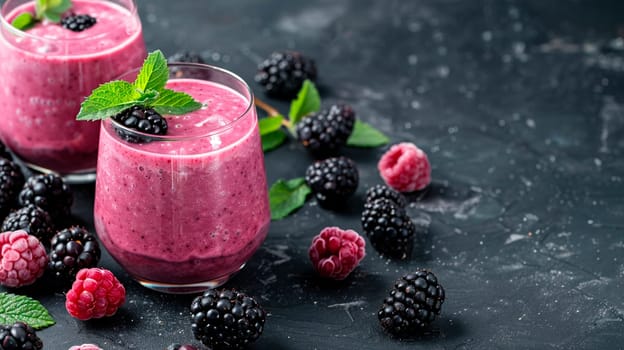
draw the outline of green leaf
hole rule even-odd
[[[167,61],[164,55],[159,49],[150,53],[144,62],[139,74],[134,82],[134,86],[140,91],[144,91],[151,89],[158,91],[163,89],[168,79],[169,75],[167,64]]]
[[[381,132],[370,125],[366,123],[356,119],[352,133],[347,141],[347,145],[357,147],[376,147],[387,144],[389,142],[389,138]]]
[[[179,115],[192,112],[201,108],[202,104],[193,99],[193,97],[185,93],[166,89],[162,89],[159,93],[158,97],[152,102],[148,103],[148,105],[155,109],[159,114]]]
[[[32,14],[28,12],[24,12],[13,19],[11,23],[15,28],[19,29],[24,31],[33,27],[36,22],[35,19]]]
[[[269,191],[269,197],[271,212],[271,218],[274,220],[282,219],[297,209],[303,206],[307,196],[311,191],[310,187],[305,182],[305,178],[296,178],[286,181],[280,179],[272,185]]]
[[[54,320],[46,309],[38,301],[26,296],[4,293],[0,293],[0,324],[12,324],[15,322],[20,321],[28,324],[37,330],[45,328],[55,324]]]
[[[72,3],[71,0],[48,0],[48,11],[51,11],[60,14],[62,14],[68,10],[72,7]]]
[[[41,20],[41,19],[45,18],[52,22],[57,23],[61,22],[61,15],[65,12],[71,8],[72,4],[70,0],[37,0],[35,3],[36,15],[37,19]]]
[[[81,108],[76,118],[78,120],[95,120],[104,119],[114,115],[134,105],[139,105],[142,95],[131,83],[124,81],[113,81],[101,85],[93,91],[89,97],[82,103]]]
[[[281,145],[285,141],[287,137],[286,133],[282,130],[278,129],[278,130],[261,135],[262,145],[263,151],[266,152],[274,149]]]
[[[47,10],[48,6],[48,1],[46,0],[36,0],[35,3],[35,7],[36,15],[37,19],[41,19],[43,15],[43,13]]]
[[[283,121],[285,117],[279,115],[269,117],[260,119],[258,123],[259,125],[259,131],[261,135],[265,135],[271,133],[280,129]]]
[[[320,108],[321,102],[320,96],[313,82],[309,80],[305,80],[302,87],[298,93],[297,98],[291,102],[289,116],[293,129],[297,123],[306,115],[313,112],[317,112]]]

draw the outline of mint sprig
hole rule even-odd
[[[300,177],[289,180],[278,180],[272,185],[269,191],[269,198],[271,213],[271,219],[276,220],[281,219],[287,216],[304,205],[307,197],[311,192],[311,188],[306,183],[304,178]]]
[[[101,120],[115,115],[130,107],[137,106],[152,108],[161,114],[178,115],[189,113],[201,108],[202,104],[186,93],[174,91],[165,88],[169,75],[166,57],[159,49],[148,55],[138,75],[133,83],[119,80],[106,83],[101,85],[92,91],[91,95],[84,100],[76,120]]]
[[[73,6],[71,0],[35,0],[35,14],[27,12],[21,14],[14,18],[11,23],[16,29],[25,30],[32,28],[36,23],[45,19],[54,23],[59,23],[63,14]]]
[[[0,293],[0,324],[12,324],[15,322],[20,321],[28,324],[37,330],[45,328],[55,324],[54,320],[49,313],[41,303],[29,297],[6,293]]]

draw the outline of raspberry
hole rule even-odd
[[[53,174],[41,174],[29,177],[19,194],[19,201],[22,206],[33,204],[48,212],[55,222],[61,221],[70,215],[71,206],[73,202],[73,194],[70,188],[59,175]]]
[[[20,230],[16,231],[0,233],[0,284],[9,287],[20,287],[34,283],[37,279],[43,275],[48,259],[44,247],[41,243],[35,236],[30,235],[25,231]]]
[[[338,280],[343,280],[356,268],[365,255],[365,241],[358,233],[352,230],[343,230],[337,227],[326,227],[312,240],[312,244],[309,249],[309,256],[316,270],[321,276]]]
[[[366,202],[371,203],[378,199],[384,198],[390,200],[400,207],[403,208],[407,206],[407,201],[404,196],[400,193],[384,185],[376,185],[369,188],[366,193]]]
[[[21,229],[36,237],[46,246],[49,244],[49,240],[54,234],[54,224],[49,214],[44,210],[32,204],[30,204],[22,208],[9,214],[5,219],[2,225],[1,232],[14,231]]]
[[[353,129],[355,121],[355,114],[350,106],[346,105],[333,105],[328,109],[311,115],[302,119],[296,126],[296,130],[297,136],[304,146],[314,154],[321,155],[332,154],[346,143]]]
[[[66,301],[65,306],[70,315],[80,320],[86,320],[94,318],[100,318],[114,315],[120,306],[124,303],[126,293],[124,287],[114,275],[108,270],[101,268],[81,269],[77,274],[74,282],[70,290],[66,295]]]
[[[361,222],[365,233],[370,241],[372,246],[379,252],[390,257],[404,259],[410,255],[413,244],[413,238],[415,231],[415,226],[406,212],[404,208],[397,206],[391,199],[382,198],[371,202],[367,202],[364,207],[361,218]]]
[[[317,71],[316,66],[314,61],[303,56],[300,52],[291,51],[285,52],[275,52],[258,66],[258,71],[255,77],[256,82],[263,86],[268,95],[284,98],[291,98],[296,96],[304,81],[308,79],[312,81],[316,81]]]
[[[389,295],[384,301],[378,313],[379,320],[383,328],[388,332],[397,335],[411,334],[430,324],[441,311],[441,307],[445,299],[445,292],[443,287],[439,283],[436,277],[432,272],[424,270],[419,270],[415,272],[405,275],[395,283],[394,287],[390,290]]]
[[[127,128],[143,133],[155,135],[163,135],[167,134],[168,126],[166,119],[153,109],[139,106],[133,106],[112,117],[113,120]],[[127,131],[119,127],[115,126],[116,133],[123,139],[132,143],[143,143],[150,142],[151,138],[138,135]]]
[[[61,25],[65,28],[75,32],[80,32],[91,27],[97,23],[96,18],[93,17],[87,14],[83,14],[77,15],[73,14],[65,17],[61,20]]]
[[[168,346],[166,350],[199,350],[198,348],[192,345],[184,344],[185,345],[177,344],[172,344]]]
[[[43,347],[43,343],[37,335],[35,330],[28,324],[21,322],[16,322],[11,325],[0,325],[0,350],[41,350]]]
[[[266,317],[266,313],[260,306],[255,299],[235,290],[219,290],[210,289],[194,299],[191,305],[192,329],[194,336],[205,345],[214,349],[236,349],[244,347],[258,339],[263,330]]]
[[[343,203],[345,199],[352,195],[356,191],[359,181],[359,174],[355,162],[348,158],[344,157],[335,157],[316,162],[308,167],[305,176],[306,183],[309,185],[317,200],[320,204],[326,207],[335,207]]]
[[[381,176],[388,186],[400,192],[410,192],[424,189],[431,182],[431,166],[425,153],[413,144],[405,142],[393,146],[383,155],[378,163],[378,169]]]
[[[104,350],[98,346],[94,344],[81,344],[83,345],[73,346],[68,349],[69,350]]]

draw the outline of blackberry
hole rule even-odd
[[[114,116],[113,119],[120,124],[127,128],[133,129],[139,132],[156,135],[166,135],[168,128],[167,120],[153,109],[140,106],[133,106]],[[150,138],[134,134],[118,127],[115,127],[116,133],[123,139],[132,143],[140,143],[151,142]]]
[[[388,332],[397,335],[407,335],[418,331],[432,322],[440,313],[442,305],[445,299],[445,292],[443,288],[439,283],[436,277],[432,272],[424,270],[419,270],[415,272],[405,275],[395,283],[388,296],[384,301],[378,313],[378,317],[382,327]]]
[[[94,267],[99,261],[101,254],[101,250],[94,234],[81,227],[74,226],[60,231],[51,239],[51,251],[49,255],[49,268],[56,276],[73,278],[80,269]]]
[[[400,193],[392,189],[387,186],[379,184],[369,188],[366,193],[366,202],[372,202],[378,199],[385,198],[390,200],[398,206],[403,208],[407,206],[407,201],[405,197]]]
[[[248,344],[253,342],[262,334],[266,316],[265,312],[260,306],[255,299],[235,290],[208,290],[201,296],[196,297],[191,304],[192,324],[192,330],[195,337],[205,345],[215,349],[230,348],[234,349],[241,348]]]
[[[177,52],[167,58],[167,61],[170,63],[178,62],[197,63],[205,63],[205,62],[201,56],[197,53],[189,51],[180,51],[182,52]]]
[[[329,109],[316,113],[302,119],[296,126],[297,137],[306,148],[316,154],[330,154],[345,145],[353,129],[355,121],[355,114],[352,108],[347,105],[332,105]]]
[[[255,77],[256,82],[263,86],[267,94],[275,97],[284,98],[291,98],[295,97],[306,79],[315,81],[317,76],[317,70],[314,60],[305,57],[300,52],[292,51],[275,52],[268,58],[259,64],[257,73]]]
[[[19,203],[23,206],[33,204],[48,212],[54,221],[58,223],[70,215],[71,208],[73,201],[73,194],[70,188],[61,177],[55,174],[39,174],[31,177],[27,180],[23,188],[19,194]]]
[[[9,151],[4,143],[0,141],[0,158],[2,158],[6,159],[10,161],[12,160],[12,157]]]
[[[43,344],[41,340],[37,335],[35,330],[30,326],[22,322],[16,322],[11,325],[0,325],[0,349],[5,350],[39,350],[43,348]]]
[[[413,238],[415,230],[415,225],[407,214],[404,209],[395,204],[392,200],[386,198],[382,198],[371,202],[367,202],[364,207],[361,218],[363,229],[373,247],[379,252],[390,257],[405,259],[410,255],[413,243]]]
[[[9,160],[4,158],[0,158],[0,218],[4,219],[11,209],[15,208],[17,205],[17,199],[21,189],[24,184],[24,176],[20,168],[16,164]]]
[[[306,183],[309,185],[317,200],[321,205],[333,207],[343,203],[346,198],[350,196],[356,191],[359,180],[359,174],[355,162],[348,158],[344,157],[335,157],[316,162],[308,167],[305,176]]]
[[[97,20],[93,17],[87,14],[81,14],[79,15],[74,14],[64,17],[61,21],[61,25],[65,28],[75,32],[80,32],[91,27],[96,24]]]
[[[28,205],[10,213],[5,219],[2,225],[1,232],[14,231],[21,229],[36,237],[46,246],[48,246],[51,238],[54,234],[54,225],[49,213],[33,204],[28,204]]]

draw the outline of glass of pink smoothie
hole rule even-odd
[[[96,167],[98,140],[100,124],[80,122],[75,119],[82,101],[97,86],[141,65],[146,56],[141,23],[133,0],[73,0],[73,6],[68,12],[79,14],[88,14],[96,18],[96,24],[80,33],[63,28],[60,24],[43,21],[26,31],[17,30],[9,23],[18,15],[27,11],[34,13],[34,0],[7,0],[2,7],[0,21],[0,73],[2,80],[0,87],[0,139],[26,164],[37,170],[51,171],[65,175],[93,173]]]
[[[258,128],[258,121],[251,91],[242,79],[223,69],[199,64],[171,64],[170,68],[171,76],[166,88],[188,93],[204,105],[201,109],[184,115],[165,116],[168,122],[168,134],[163,136],[149,135],[125,128],[111,119],[103,120],[100,136],[94,211],[95,226],[101,241],[116,261],[144,286],[167,293],[192,293],[221,285],[242,268],[264,241],[268,231],[270,215],[263,153]],[[117,136],[119,130],[136,137],[151,140],[145,143],[130,143]],[[133,82],[138,71],[125,74],[121,79]]]

